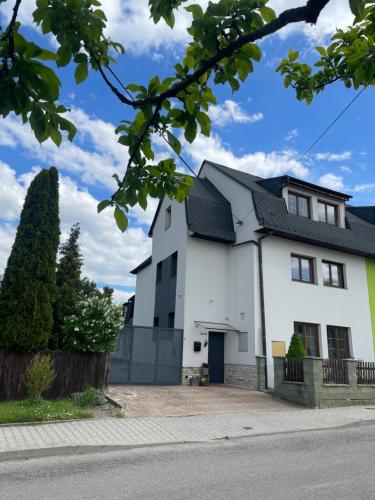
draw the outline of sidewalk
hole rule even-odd
[[[0,461],[15,458],[91,452],[103,449],[113,450],[119,448],[148,446],[190,442],[204,442],[212,440],[277,433],[340,427],[364,421],[375,421],[375,406],[373,407],[356,407],[315,410],[305,409],[289,411],[267,412],[258,411],[242,413],[199,415],[184,417],[109,418],[34,425],[0,426]]]

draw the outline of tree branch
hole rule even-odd
[[[15,4],[13,8],[13,14],[9,24],[3,35],[1,39],[4,40],[8,39],[8,55],[3,57],[3,66],[1,69],[1,73],[6,73],[8,69],[8,59],[9,57],[12,61],[14,57],[14,39],[13,37],[14,33],[14,29],[18,13],[20,5],[22,0],[16,0]]]
[[[162,106],[162,102],[156,104],[156,106],[152,116],[146,124],[142,133],[140,134],[136,143],[134,146],[134,149],[129,159],[127,166],[126,172],[127,172],[129,168],[133,162],[135,157],[151,126],[154,125],[155,120]],[[126,173],[123,178],[115,193],[112,195],[111,199],[114,200],[117,194],[120,192],[124,185],[126,180]]]
[[[324,7],[328,4],[330,0],[308,0],[305,6],[289,9],[284,11],[274,20],[255,31],[238,37],[238,39],[226,47],[219,50],[214,56],[202,63],[201,67],[180,82],[174,85],[168,90],[156,96],[150,97],[145,99],[132,101],[124,96],[108,79],[100,65],[99,70],[105,82],[120,101],[135,108],[150,104],[157,104],[162,102],[166,99],[173,97],[193,83],[199,80],[205,73],[211,69],[223,59],[228,58],[235,52],[248,43],[252,43],[276,32],[290,24],[301,22],[316,24],[319,16]]]

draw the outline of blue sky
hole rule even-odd
[[[371,114],[374,104],[374,89],[367,89],[362,95],[306,157],[300,156],[355,95],[354,91],[346,89],[338,82],[314,100],[310,106],[297,101],[291,89],[286,90],[275,69],[290,47],[299,50],[307,62],[314,62],[314,45],[326,43],[329,35],[337,27],[343,27],[352,21],[346,0],[331,0],[316,27],[295,26],[260,44],[264,57],[246,83],[233,95],[228,87],[218,86],[215,90],[219,103],[210,110],[214,132],[209,139],[201,136],[191,145],[184,145],[183,155],[196,171],[204,158],[262,176],[280,175],[285,172],[353,195],[353,204],[372,204],[375,188],[375,174],[372,165],[375,155]],[[87,82],[77,87],[74,83],[72,67],[58,73],[63,83],[61,100],[72,109],[71,118],[80,129],[73,144],[66,142],[58,149],[52,143],[38,144],[27,126],[23,126],[13,115],[0,122],[0,275],[6,265],[27,186],[38,169],[56,164],[60,172],[60,193],[62,238],[66,237],[72,223],[80,222],[82,227],[81,245],[85,260],[85,273],[100,285],[107,284],[115,287],[117,300],[124,300],[134,291],[134,277],[128,272],[150,253],[152,243],[146,235],[157,203],[153,199],[146,213],[137,208],[132,212],[130,227],[124,236],[117,230],[110,212],[96,214],[96,203],[111,193],[115,186],[111,177],[115,171],[122,175],[128,155],[125,148],[117,144],[114,128],[121,120],[129,117],[129,111],[123,107],[103,84],[98,75],[91,75]],[[155,74],[167,77],[181,54],[188,39],[185,29],[190,16],[184,10],[177,18],[177,26],[173,32],[162,23],[156,27],[148,20],[147,0],[104,0],[103,5],[109,19],[108,32],[112,38],[122,42],[128,51],[115,67],[116,71],[125,83],[145,83]],[[20,15],[26,26],[25,33],[40,42],[39,33],[32,28],[31,16],[35,0],[23,0]],[[271,4],[278,10],[305,3],[300,0],[272,0]],[[9,0],[0,9],[0,15],[6,18],[13,3]],[[159,148],[160,158],[166,152]]]

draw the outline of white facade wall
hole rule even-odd
[[[294,321],[320,324],[320,355],[328,358],[327,334],[326,325],[340,326],[349,328],[351,354],[354,358],[374,361],[374,354],[365,263],[365,258],[324,248],[275,237],[264,238],[262,245],[265,310],[265,321],[267,341],[267,353],[269,384],[273,385],[272,352],[272,341],[284,341],[287,349],[294,329]],[[317,284],[311,284],[292,281],[291,274],[291,253],[314,257],[315,261],[316,280]],[[324,286],[323,281],[321,264],[323,259],[344,264],[346,289],[342,289]]]
[[[171,200],[165,196],[161,205],[158,216],[153,229],[152,248],[152,262],[149,266],[138,273],[137,279],[135,305],[133,323],[134,325],[153,326],[155,298],[156,276],[156,268],[158,263],[166,258],[176,251],[178,252],[176,294],[175,319],[175,328],[183,328],[184,320],[184,301],[186,250],[186,243],[188,236],[185,212],[185,203],[179,203]],[[165,210],[171,205],[171,226],[165,231]]]
[[[194,321],[226,323],[247,335],[247,352],[239,352],[239,335],[235,332],[225,332],[225,364],[255,365],[255,353],[261,340],[261,329],[259,299],[259,286],[257,264],[257,248],[250,241],[256,238],[255,230],[259,227],[254,212],[252,197],[250,191],[210,165],[205,163],[199,176],[208,178],[231,204],[236,235],[236,245],[229,245],[188,237],[187,246],[187,259],[185,293],[184,350],[183,365],[197,367],[208,360],[208,346],[203,347],[205,340],[208,340],[208,332],[202,327],[196,327]],[[193,341],[202,341],[202,351],[198,353],[193,352]],[[243,218],[242,225],[235,223]],[[245,244],[235,246],[239,243]]]
[[[186,255],[186,270],[184,300],[185,304],[183,367],[200,367],[202,363],[208,361],[208,345],[204,347],[204,343],[208,340],[208,332],[201,326],[196,327],[195,321],[222,323],[228,323],[229,317],[229,270],[228,249],[227,245],[191,237],[187,240]],[[193,351],[193,341],[202,341],[202,349],[199,353]]]

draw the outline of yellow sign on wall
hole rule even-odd
[[[286,353],[286,346],[284,341],[272,341],[272,356],[275,357],[285,357]]]

